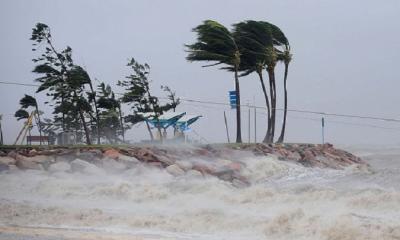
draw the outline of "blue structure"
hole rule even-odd
[[[237,100],[237,98],[236,91],[229,91],[229,97],[231,109],[232,109],[236,108]]]
[[[186,115],[181,118],[175,123],[175,128],[182,132],[186,132],[190,131],[190,130],[189,126],[195,122],[201,117],[203,117],[200,115]]]
[[[173,112],[174,113],[166,113],[162,115],[156,119],[152,116],[148,117],[144,116],[147,122],[155,128],[161,128],[166,129],[170,126],[175,124],[180,118],[186,114],[185,112],[181,113],[177,113]]]

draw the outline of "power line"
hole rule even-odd
[[[311,114],[315,114],[325,116],[330,116],[350,118],[366,119],[373,120],[377,120],[391,122],[399,122],[400,124],[400,119],[392,118],[387,118],[372,116],[354,115],[350,114],[332,113],[327,112],[315,111],[296,109],[287,109],[288,112],[294,112]],[[182,101],[198,103],[203,104],[208,104],[217,105],[230,106],[230,103],[212,101],[208,101],[192,99],[181,97],[180,100]],[[38,85],[21,83],[17,83],[0,81],[0,84],[17,85],[36,87],[40,85]],[[240,105],[241,107],[246,108],[252,108],[265,109],[267,108],[263,106],[249,105],[245,104],[247,105]],[[280,111],[284,111],[284,109],[280,108],[275,108],[275,110]],[[161,99],[169,99],[166,97],[158,97]],[[123,93],[114,93],[119,95],[123,95]]]

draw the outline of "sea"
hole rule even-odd
[[[305,167],[299,164],[270,157],[243,156],[241,160],[245,165],[242,174],[249,179],[250,186],[238,186],[211,176],[206,177],[190,174],[175,177],[164,170],[139,164],[135,167],[121,172],[108,172],[100,174],[91,174],[30,170],[24,171],[16,170],[0,173],[0,240],[39,240],[116,239],[120,240],[133,239],[221,240],[276,239],[354,240],[377,239],[400,239],[400,146],[341,146],[365,160],[370,166],[353,166],[340,170]]]

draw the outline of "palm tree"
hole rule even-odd
[[[265,51],[266,61],[266,69],[268,73],[270,86],[271,102],[271,129],[270,138],[267,142],[273,142],[275,133],[276,111],[276,88],[275,73],[275,69],[276,65],[279,60],[280,55],[282,55],[282,51],[278,48],[282,46],[287,46],[289,45],[288,41],[286,37],[280,28],[268,22],[260,21],[259,23],[264,26],[265,31],[271,35],[272,39],[272,44],[265,47]]]
[[[41,121],[40,114],[37,102],[35,98],[29,95],[24,94],[26,95],[20,100],[20,104],[22,109],[26,109],[30,107],[34,107],[35,109],[36,114],[38,122],[37,124],[39,132],[40,138],[40,146],[42,143],[42,138],[41,140],[42,134],[42,125]],[[24,110],[22,110],[17,111],[15,116],[20,120],[20,117],[28,118],[26,116],[30,117],[29,116],[29,114]],[[26,112],[21,112],[24,111]]]
[[[287,45],[285,45],[285,49],[283,53],[280,57],[282,61],[283,61],[285,66],[284,79],[284,111],[283,122],[280,137],[279,137],[277,142],[281,144],[284,140],[285,131],[286,127],[287,109],[287,79],[289,63],[290,63],[292,59],[292,55],[290,52],[290,47],[287,43]]]
[[[235,84],[235,90],[237,98],[236,107],[237,132],[236,139],[237,144],[242,142],[241,135],[240,96],[240,89],[238,72],[240,64],[240,53],[239,48],[233,35],[228,29],[218,22],[211,20],[207,20],[192,30],[197,34],[197,40],[194,44],[186,45],[188,53],[189,53],[186,59],[191,62],[196,61],[210,61],[215,63],[207,66],[207,67],[221,64],[227,65],[233,68]]]
[[[266,48],[272,45],[272,37],[270,32],[266,30],[264,26],[258,22],[254,21],[244,21],[234,25],[234,35],[237,40],[240,50],[241,54],[241,58],[240,71],[244,72],[239,76],[245,76],[255,71],[259,77],[259,78],[264,96],[267,110],[267,132],[263,142],[269,142],[271,137],[271,113],[270,102],[264,81],[262,72],[267,61]],[[271,91],[271,98],[273,95]]]

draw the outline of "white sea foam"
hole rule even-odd
[[[74,229],[74,231],[104,231],[114,236],[125,235],[140,236],[151,239],[161,238],[170,239],[326,239],[330,240],[343,239],[400,239],[400,150],[396,153],[392,148],[387,156],[383,150],[376,153],[365,151],[365,155],[372,166],[372,172],[354,167],[343,170],[334,170],[314,168],[306,168],[297,164],[266,157],[245,157],[240,160],[247,166],[241,171],[251,182],[250,187],[238,188],[229,183],[213,177],[198,178],[191,175],[175,177],[162,170],[141,165],[118,174],[96,175],[85,175],[81,173],[50,173],[42,171],[17,171],[0,174],[0,225],[8,225]],[[209,161],[199,159],[195,161]]]

